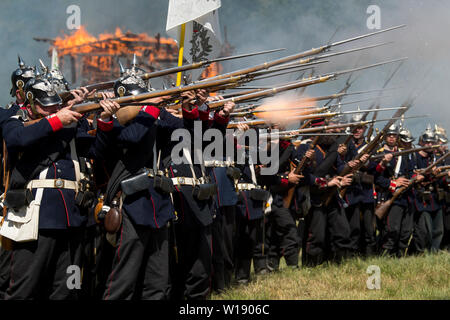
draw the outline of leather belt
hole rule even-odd
[[[204,163],[205,167],[227,167],[234,166],[234,161],[230,161],[212,160],[205,160]]]
[[[76,190],[78,189],[78,185],[76,181],[67,180],[61,179],[43,179],[41,180],[31,180],[27,185],[27,189],[46,188],[68,189]]]

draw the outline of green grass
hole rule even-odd
[[[436,254],[431,254],[402,258],[376,257],[368,259],[355,258],[347,260],[340,265],[326,264],[313,268],[302,268],[294,270],[289,268],[282,262],[280,271],[255,277],[252,273],[252,281],[247,285],[235,286],[220,295],[213,294],[211,298],[215,300],[248,300],[252,299],[263,300],[293,300],[316,299],[394,299],[398,300],[415,299],[450,299],[450,253],[442,251]],[[371,290],[367,289],[366,281],[370,275],[365,272],[370,264],[380,266],[381,274],[381,288],[377,290]]]

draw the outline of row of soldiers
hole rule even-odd
[[[114,93],[102,92],[101,111],[91,116],[80,114],[73,108],[93,93],[84,88],[71,90],[71,99],[64,101],[58,94],[70,88],[59,70],[30,68],[19,58],[19,68],[13,73],[11,94],[17,100],[0,113],[3,141],[3,216],[0,233],[3,237],[0,261],[0,293],[4,299],[207,299],[212,291],[223,292],[234,282],[247,283],[250,279],[252,263],[256,275],[278,270],[282,256],[289,267],[298,268],[300,252],[303,266],[314,266],[328,261],[339,262],[349,256],[364,254],[405,255],[407,250],[419,253],[439,249],[443,235],[444,215],[447,222],[447,173],[437,180],[438,169],[426,175],[421,171],[447,150],[445,131],[426,129],[418,144],[431,148],[395,157],[391,153],[410,147],[413,139],[405,128],[392,127],[384,135],[384,145],[377,153],[384,154],[377,162],[368,154],[355,159],[367,143],[364,126],[354,127],[351,140],[343,141],[340,130],[327,130],[325,135],[295,143],[284,139],[274,140],[265,147],[279,152],[278,174],[262,175],[263,162],[251,157],[251,146],[237,144],[237,137],[250,128],[243,123],[231,137],[225,131],[235,104],[229,101],[221,110],[211,111],[207,103],[221,98],[210,96],[206,90],[187,91],[180,95],[181,111],[162,107],[163,98],[145,100],[136,117],[126,124],[120,123],[115,115],[120,107],[112,97],[128,96],[148,92],[149,86],[136,62],[121,72],[121,77],[114,83]],[[192,160],[207,147],[185,138],[182,153],[187,162],[177,163],[172,152],[178,142],[172,139],[177,129],[185,129],[194,137],[197,123],[202,123],[202,130],[215,129],[220,131],[225,140],[232,139],[236,148],[244,148],[244,161],[226,158],[196,162]],[[396,190],[409,185],[413,176],[418,183],[397,198],[384,219],[375,218],[374,211],[377,203],[389,199]],[[360,169],[350,174],[340,175],[345,166]],[[311,121],[311,127],[323,125],[325,119]],[[271,129],[283,129],[280,124],[272,124]],[[431,146],[437,143],[443,144],[437,151]],[[338,192],[346,188],[345,197]],[[342,121],[332,118],[326,122]],[[289,193],[292,201],[285,201]]]

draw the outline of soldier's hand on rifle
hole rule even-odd
[[[416,179],[416,180],[418,183],[422,182],[425,178],[423,175],[419,174],[417,174]]]
[[[67,126],[73,123],[79,121],[77,120],[83,116],[79,113],[71,110],[71,106],[67,106],[59,110],[56,114],[63,126]]]
[[[180,95],[182,100],[182,108],[188,110],[189,112],[192,108],[194,104],[194,99],[195,101],[196,97],[195,91],[191,90],[190,91],[186,91],[181,93]]]
[[[342,156],[346,154],[347,152],[347,146],[343,144],[340,144],[337,151],[338,151],[338,153]]]
[[[250,129],[249,125],[247,124],[242,123],[238,123],[237,125],[237,129],[241,131],[246,131]]]
[[[366,163],[367,161],[368,159],[369,161],[370,155],[368,154],[363,154],[360,159],[361,163]]]
[[[393,158],[393,155],[390,153],[386,153],[388,154],[385,154],[382,160],[382,164],[385,165],[390,162]]]
[[[229,101],[225,103],[222,110],[219,111],[219,116],[224,117],[228,117],[229,115],[233,110],[235,106],[235,103],[231,101]]]
[[[289,173],[288,178],[289,183],[297,185],[304,176],[303,175],[299,175],[294,173],[295,169],[294,169]]]
[[[166,108],[166,111],[172,115],[179,118],[182,118],[182,115],[181,110],[177,109]]]
[[[353,174],[349,174],[342,177],[342,178],[340,182],[341,183],[341,187],[343,187],[351,185],[353,178]]]
[[[348,166],[353,169],[357,167],[359,165],[360,161],[358,160],[352,160],[348,162]]]
[[[312,160],[314,158],[315,154],[315,150],[308,150],[307,152],[306,150],[305,156],[308,160]]]
[[[403,177],[400,177],[395,180],[397,187],[408,187],[410,182],[410,180]]]
[[[435,177],[437,175],[441,172],[441,168],[437,167],[433,167],[432,169],[432,173]]]
[[[105,92],[100,92],[101,95],[103,99],[113,99],[115,96],[114,92],[110,91],[103,91]],[[96,89],[94,89],[91,93],[87,94],[90,95],[96,91]]]
[[[99,103],[103,110],[100,114],[100,119],[104,120],[105,121],[110,121],[111,116],[117,112],[120,108],[120,106],[116,101],[110,100],[101,100]]]
[[[200,106],[204,104],[207,100],[209,96],[209,94],[208,90],[204,89],[198,89],[197,91],[196,89],[197,101],[197,105]]]
[[[85,97],[89,92],[88,91],[85,87],[83,87],[79,89],[70,90],[71,94],[74,98],[68,101],[66,105],[71,107],[76,104],[78,104],[84,101]]]
[[[329,182],[328,180],[327,186],[330,187],[336,186],[337,187],[341,187],[341,183],[342,177],[338,176],[333,177]]]

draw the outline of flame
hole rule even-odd
[[[255,109],[255,116],[274,123],[279,123],[285,125],[287,125],[293,122],[299,121],[298,116],[311,114],[317,111],[313,109],[316,107],[316,101],[312,98],[310,98],[306,101],[300,100],[296,97],[284,95],[268,99],[267,98],[263,104]]]
[[[87,32],[85,26],[82,26],[71,35],[64,35],[56,38],[52,45],[57,49],[59,57],[63,57],[67,56],[71,57],[72,70],[81,69],[81,77],[91,83],[95,82],[108,80],[112,77],[117,76],[119,72],[117,61],[119,57],[124,65],[130,64],[133,54],[137,54],[141,66],[148,71],[158,70],[171,66],[177,62],[178,50],[175,40],[168,38],[164,38],[159,36],[151,37],[145,33],[135,34],[128,32],[124,33],[121,29],[117,27],[114,33],[102,33],[97,37],[93,36]],[[61,68],[65,60],[61,59],[60,64]]]

